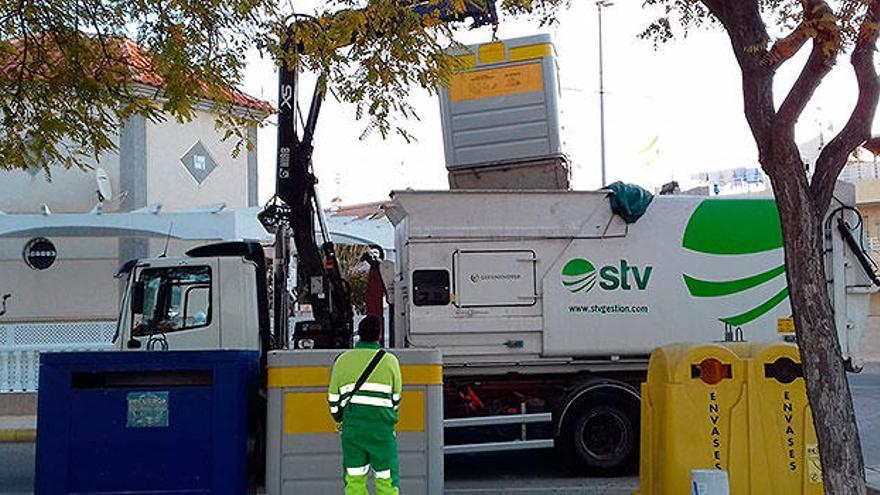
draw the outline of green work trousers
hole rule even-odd
[[[375,473],[376,495],[397,495],[399,491],[397,439],[394,431],[376,427],[344,425],[341,436],[342,444],[345,487],[345,495],[367,495],[367,481],[368,473],[371,467]]]

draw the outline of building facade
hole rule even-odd
[[[156,123],[139,116],[133,116],[123,123],[114,139],[118,148],[118,153],[105,153],[87,165],[106,170],[114,194],[104,202],[103,212],[130,211],[160,203],[163,211],[180,211],[220,203],[231,209],[257,206],[257,170],[256,125],[248,130],[254,147],[234,156],[235,140],[222,141],[223,133],[215,129],[215,116],[207,107],[198,111],[192,122],[180,123],[172,118]],[[52,213],[82,213],[91,211],[98,201],[95,170],[88,170],[51,168],[51,177],[47,177],[43,169],[0,171],[0,211],[9,214],[42,213],[44,204]]]

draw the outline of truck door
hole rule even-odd
[[[457,298],[455,302],[458,307],[492,307],[531,306],[537,303],[536,271],[536,253],[530,250],[458,250],[453,254],[454,274],[454,292]]]
[[[131,296],[130,322],[122,322],[130,326],[130,339],[123,343],[123,348],[153,350],[180,350],[215,349],[220,347],[219,296],[216,289],[219,275],[218,263],[213,259],[199,259],[190,264],[182,264],[179,260],[167,266],[161,261],[139,268],[135,275],[135,281]]]

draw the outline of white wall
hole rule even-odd
[[[235,137],[222,142],[223,131],[214,130],[215,121],[213,115],[199,110],[195,119],[189,123],[181,124],[172,119],[158,123],[148,122],[146,135],[147,161],[147,204],[162,203],[164,211],[178,211],[221,202],[226,203],[227,209],[247,207],[248,189],[247,150],[243,147],[238,156],[233,159],[232,154],[235,144]],[[198,141],[202,143],[218,166],[199,184],[180,160]]]
[[[16,322],[98,320],[114,320],[116,316],[120,289],[113,275],[119,264],[117,238],[49,237],[58,251],[56,262],[46,270],[34,270],[25,263],[22,250],[30,238],[0,238],[0,296],[11,292],[6,315],[0,318],[0,323]]]
[[[51,170],[52,179],[50,183],[44,171],[39,171],[34,175],[22,170],[6,171],[0,172],[0,211],[8,213],[36,213],[40,211],[40,205],[46,203],[53,213],[89,212],[97,202],[95,174],[93,170],[83,170],[75,168],[67,170],[55,166]],[[119,156],[113,152],[101,155],[100,165],[108,172],[114,191],[119,191],[120,182],[119,165]],[[84,160],[89,166],[96,166],[95,159]],[[113,136],[114,142],[118,144],[118,136]]]
[[[154,203],[162,203],[164,211],[179,211],[221,202],[226,203],[227,209],[248,207],[249,181],[256,183],[256,153],[252,152],[254,176],[250,177],[248,171],[248,152],[244,145],[236,158],[231,157],[237,138],[222,141],[223,131],[215,129],[215,118],[211,112],[197,111],[194,120],[182,124],[173,119],[153,123],[136,116],[121,132],[125,139],[116,134],[112,138],[119,151],[101,154],[100,160],[84,160],[85,164],[92,167],[102,166],[109,175],[115,196],[127,189],[128,196],[121,204],[118,200],[105,203],[104,212],[135,209]],[[53,213],[81,213],[90,211],[97,202],[95,175],[94,170],[66,169],[51,167],[52,181],[41,171],[34,175],[22,170],[0,171],[0,211],[8,213],[38,213],[42,204],[47,204]],[[200,140],[218,166],[199,184],[180,160]]]

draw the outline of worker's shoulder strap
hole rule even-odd
[[[351,392],[351,395],[356,394],[378,365],[386,353],[385,349],[379,349],[365,368],[355,383],[354,387]]]

